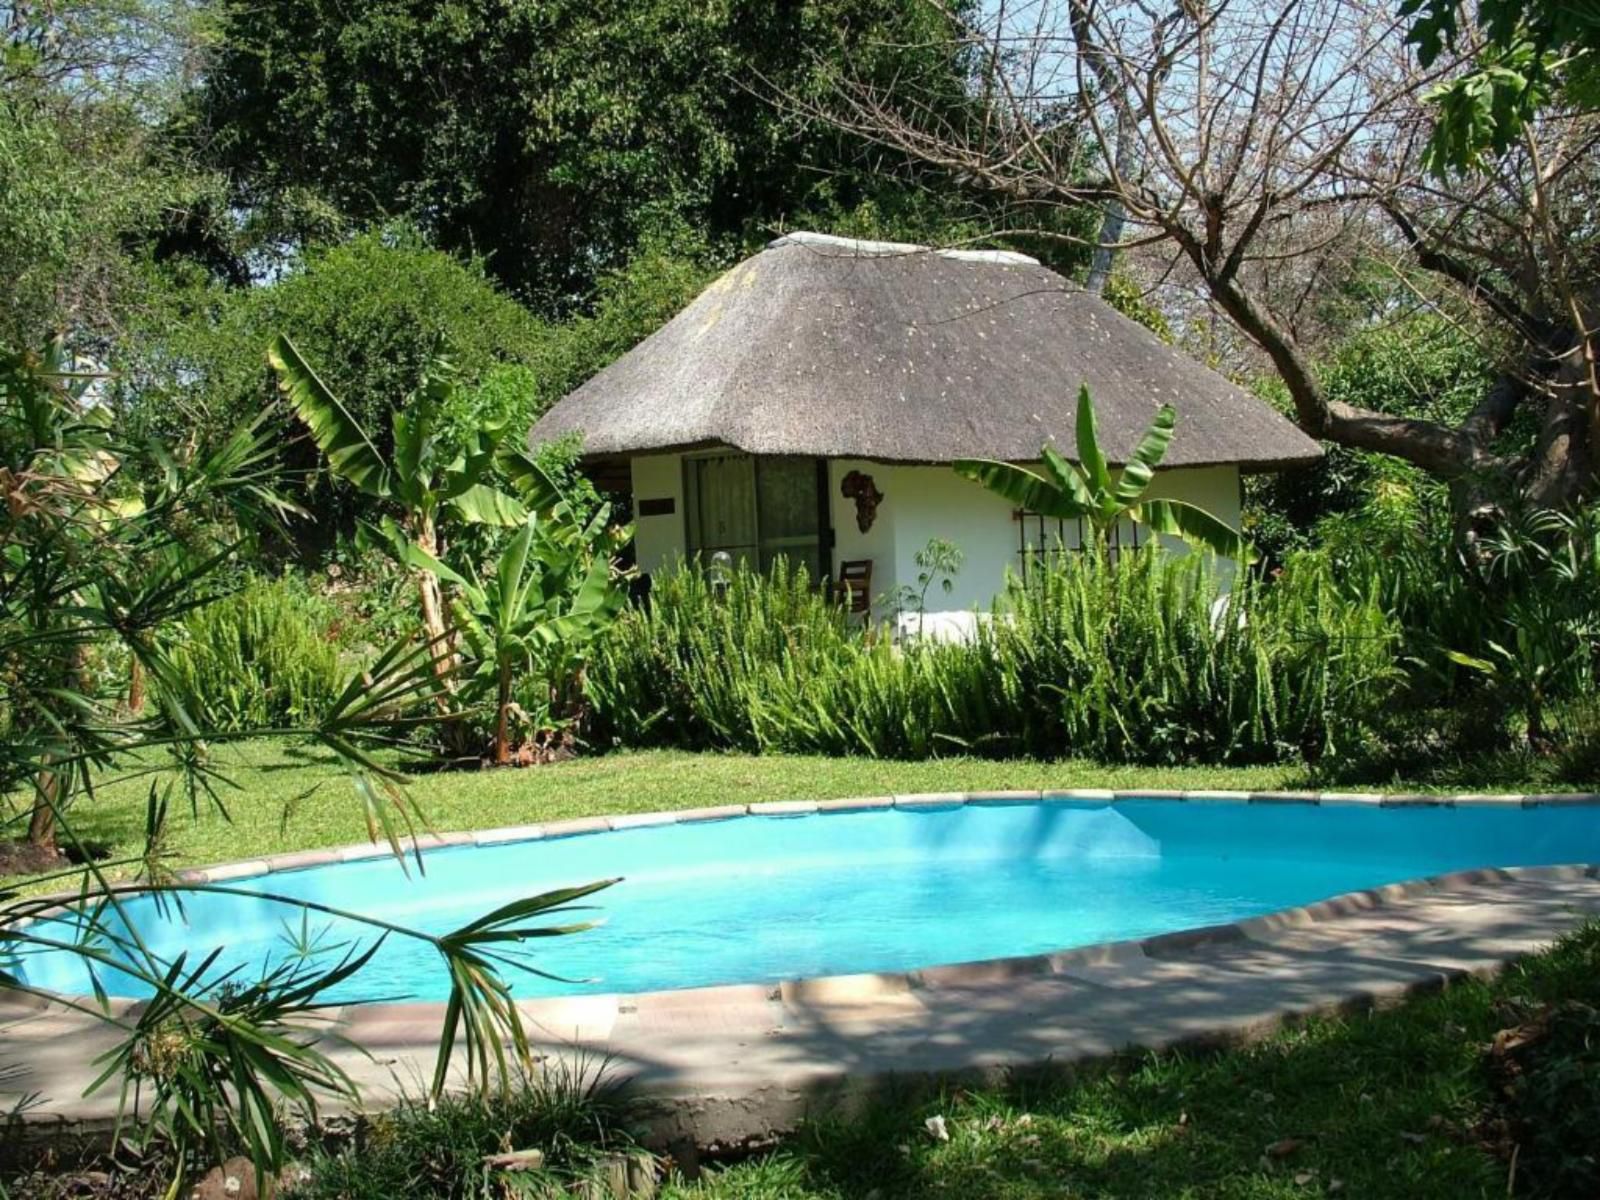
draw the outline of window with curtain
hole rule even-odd
[[[797,456],[752,456],[740,454],[713,454],[685,459],[687,551],[707,562],[717,551],[726,551],[735,559],[765,572],[780,555],[789,559],[792,565],[803,565],[814,581],[829,573],[825,529],[825,477],[822,459]]]

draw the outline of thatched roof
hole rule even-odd
[[[588,455],[614,455],[725,444],[753,453],[851,457],[907,462],[945,462],[968,457],[1030,461],[1048,439],[1072,456],[1076,392],[1086,382],[1095,400],[1102,442],[1112,462],[1124,461],[1162,402],[1175,404],[1180,418],[1166,466],[1236,463],[1250,469],[1270,469],[1315,459],[1320,447],[1273,409],[1027,256],[992,252],[952,252],[793,234],[726,272],[673,320],[553,407],[530,432],[535,443],[580,431]]]

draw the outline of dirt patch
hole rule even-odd
[[[43,847],[24,840],[0,841],[0,880],[42,874],[84,865],[88,861],[101,861],[109,856],[110,847],[96,843],[86,843],[81,847],[71,846],[61,850]]]
[[[38,874],[69,868],[72,864],[65,855],[54,849],[43,847],[24,841],[0,841],[0,879]]]

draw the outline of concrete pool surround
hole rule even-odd
[[[1049,953],[887,972],[635,993],[579,994],[518,1001],[531,1032],[558,1053],[605,1057],[658,1105],[657,1134],[727,1140],[788,1128],[820,1104],[863,1095],[888,1081],[996,1072],[1103,1056],[1134,1045],[1153,1048],[1253,1034],[1296,1014],[1377,1002],[1465,974],[1490,972],[1600,911],[1600,863],[1471,869],[1370,888],[1238,921]],[[1156,800],[1187,804],[1412,807],[1594,807],[1600,819],[1600,793],[1481,795],[1071,789],[922,794],[761,803],[569,820],[417,837],[418,850],[545,840],[664,825],[747,818],[802,818],[881,809],[1033,804],[1099,807]],[[0,1062],[25,1068],[12,1087],[45,1097],[33,1117],[96,1124],[114,1116],[116,1088],[84,1097],[94,1058],[116,1033],[59,1004],[0,993]],[[415,1089],[430,1069],[445,1006],[439,1002],[348,1004],[329,1011],[335,1055],[373,1103]],[[183,871],[179,882],[221,884],[391,854],[387,845],[361,844],[267,856]],[[115,1000],[112,1012],[128,1013],[138,1001]]]
[[[773,801],[568,819],[466,832],[428,833],[402,841],[407,852],[471,845],[500,845],[675,824],[728,820],[744,817],[793,817],[878,810],[1052,804],[1099,808],[1126,802],[1160,800],[1201,804],[1289,804],[1319,806],[1369,806],[1392,808],[1485,806],[1523,808],[1600,805],[1600,793],[1490,794],[1407,794],[1277,791],[1067,789],[921,793],[822,800]],[[364,842],[336,847],[290,852],[177,871],[176,878],[183,883],[225,883],[276,873],[393,855],[388,844]],[[62,899],[76,899],[76,893],[64,893]]]

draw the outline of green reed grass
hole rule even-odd
[[[313,722],[338,695],[344,685],[333,607],[294,579],[270,580],[257,578],[236,593],[192,612],[180,625],[168,667],[184,694],[205,697],[209,720],[218,730],[257,728]]]
[[[1321,563],[1308,559],[1269,582],[1246,578],[1226,590],[1210,562],[1148,550],[1111,559],[1093,553],[1056,556],[1007,589],[967,644],[913,639],[896,644],[882,626],[856,624],[799,573],[780,564],[767,576],[737,569],[721,592],[697,569],[659,576],[648,604],[628,612],[597,653],[589,679],[602,736],[617,744],[922,758],[956,752],[990,755],[1084,756],[1119,762],[1270,761],[1301,753],[1314,758],[1361,738],[1399,679],[1397,631],[1374,595],[1336,588]]]

